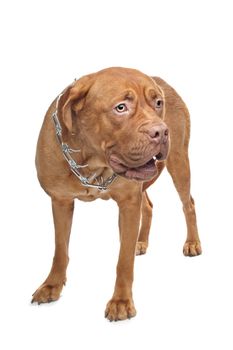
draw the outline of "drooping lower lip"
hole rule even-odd
[[[144,180],[152,177],[156,175],[157,171],[156,162],[158,160],[154,159],[152,159],[144,165],[136,168],[130,168],[126,171],[125,175],[127,178],[134,179]]]
[[[149,160],[149,161],[142,165],[137,167],[128,167],[124,164],[122,164],[115,156],[111,156],[109,162],[114,171],[120,175],[122,175],[130,179],[134,179],[142,181],[144,181],[156,176],[157,172],[158,172],[156,164],[158,158],[154,157]]]

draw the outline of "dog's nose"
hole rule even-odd
[[[163,124],[159,124],[159,125],[154,126],[149,129],[148,132],[149,135],[157,144],[162,143],[166,143],[168,140],[169,131],[167,126]]]

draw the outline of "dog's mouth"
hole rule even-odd
[[[111,155],[109,161],[109,163],[114,172],[119,175],[123,176],[129,179],[134,179],[140,181],[144,181],[148,180],[157,175],[158,171],[157,166],[157,160],[162,160],[164,156],[160,153],[159,153],[155,156],[154,156],[148,161],[142,165],[138,166],[128,166],[121,160],[116,156],[115,155]]]

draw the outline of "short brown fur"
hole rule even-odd
[[[201,254],[201,246],[197,229],[194,201],[190,193],[190,171],[188,153],[190,130],[189,113],[184,103],[176,91],[160,78],[151,78],[136,70],[123,68],[109,68],[99,72],[83,77],[65,90],[58,107],[58,116],[63,129],[63,139],[73,148],[80,148],[82,152],[72,156],[80,163],[89,165],[82,171],[85,176],[95,173],[106,178],[114,173],[110,163],[111,157],[116,154],[122,159],[123,164],[127,164],[127,169],[134,169],[141,166],[144,158],[146,163],[154,151],[160,150],[165,158],[158,161],[156,173],[142,181],[126,178],[122,172],[106,191],[84,187],[71,171],[63,156],[55,135],[55,130],[51,115],[55,111],[56,100],[52,103],[45,117],[38,141],[36,160],[37,174],[41,185],[51,198],[55,230],[55,253],[51,270],[47,278],[33,295],[33,302],[43,303],[57,300],[66,281],[66,270],[68,263],[68,249],[75,198],[88,202],[98,198],[115,200],[119,207],[119,224],[121,244],[117,269],[117,275],[114,293],[106,308],[106,317],[110,320],[121,320],[135,316],[136,312],[132,296],[133,271],[135,251],[137,255],[146,253],[152,216],[152,205],[146,190],[155,181],[166,165],[181,199],[187,226],[187,238],[182,252],[187,256],[195,256]],[[164,129],[167,125],[171,141],[156,142],[151,133],[159,127]],[[120,103],[123,99],[131,111],[125,116],[115,115],[114,103]],[[165,107],[154,109],[152,103],[158,96],[165,101]]]

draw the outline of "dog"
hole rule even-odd
[[[55,231],[55,252],[51,271],[44,282],[33,295],[32,302],[43,303],[57,300],[66,281],[66,271],[69,259],[68,248],[75,200],[92,201],[98,198],[106,200],[111,198],[117,202],[119,211],[120,249],[114,293],[106,308],[105,317],[111,321],[123,320],[137,315],[132,296],[133,270],[135,255],[145,254],[148,246],[148,239],[152,216],[152,204],[146,191],[158,178],[166,165],[182,203],[187,226],[187,237],[183,250],[184,256],[198,256],[202,251],[196,222],[195,205],[190,192],[190,170],[188,152],[190,132],[190,119],[187,107],[175,90],[160,78],[148,76],[137,70],[118,67],[113,67],[82,77],[69,86],[53,101],[46,114],[39,136],[36,155],[36,165],[39,182],[47,194],[51,197]]]

